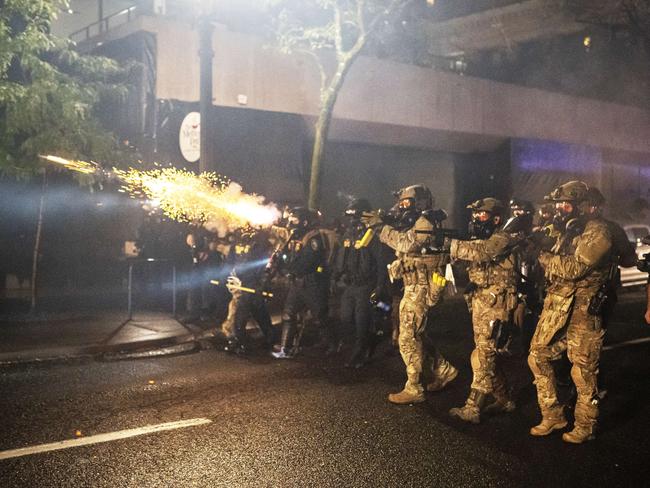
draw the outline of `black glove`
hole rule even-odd
[[[362,223],[368,227],[374,227],[378,226],[383,225],[383,220],[382,216],[380,216],[378,212],[364,212],[361,216]]]

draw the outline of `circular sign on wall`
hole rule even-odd
[[[190,112],[184,118],[180,127],[179,140],[179,145],[182,156],[189,162],[195,162],[199,160],[200,156],[200,112]]]

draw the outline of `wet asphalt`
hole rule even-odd
[[[486,418],[479,426],[464,424],[448,416],[448,409],[463,403],[471,378],[468,359],[471,346],[469,318],[461,300],[451,300],[433,319],[432,335],[446,356],[462,370],[457,381],[444,391],[428,395],[426,403],[412,406],[393,406],[386,401],[387,393],[399,390],[404,379],[402,360],[384,343],[379,348],[372,363],[360,371],[343,368],[344,355],[325,359],[314,350],[293,361],[275,361],[258,352],[243,360],[212,348],[188,355],[108,362],[87,361],[0,368],[0,451],[74,438],[76,430],[87,436],[185,419],[209,418],[210,424],[0,461],[0,487],[68,487],[270,486],[367,487],[382,486],[647,486],[650,473],[650,343],[645,343],[603,352],[600,377],[607,394],[602,404],[602,427],[597,440],[578,446],[564,444],[558,433],[542,439],[530,437],[527,430],[539,420],[531,379],[522,354],[508,359],[505,366],[518,406],[514,413]],[[642,325],[643,295],[636,292],[624,294],[608,334],[608,343],[650,336],[650,327]]]

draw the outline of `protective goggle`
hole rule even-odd
[[[398,207],[403,210],[411,208],[413,205],[413,199],[409,198],[404,198],[406,199],[401,199],[398,203]]]
[[[490,219],[491,215],[490,212],[484,211],[474,211],[476,212],[472,212],[472,219],[475,221],[482,222],[486,222]]]
[[[555,208],[556,212],[559,212],[565,214],[569,214],[573,212],[574,208],[573,204],[571,202],[567,201],[557,201],[559,202],[555,202]]]

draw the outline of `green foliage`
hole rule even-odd
[[[20,178],[27,178],[43,169],[38,154],[56,154],[64,157],[88,160],[101,160],[114,162],[124,158],[111,132],[102,127],[96,114],[98,103],[107,97],[120,99],[126,96],[127,88],[124,82],[128,71],[109,58],[81,55],[75,51],[71,42],[51,34],[50,25],[62,9],[67,7],[67,0],[5,0],[0,7],[0,172]]]
[[[333,57],[338,69],[353,60],[371,38],[389,25],[388,20],[412,1],[410,0],[267,0],[267,5],[273,22],[272,29],[275,47],[286,53],[302,53],[310,56],[317,62],[321,71],[323,85],[320,89],[324,90],[333,73],[331,61]]]

